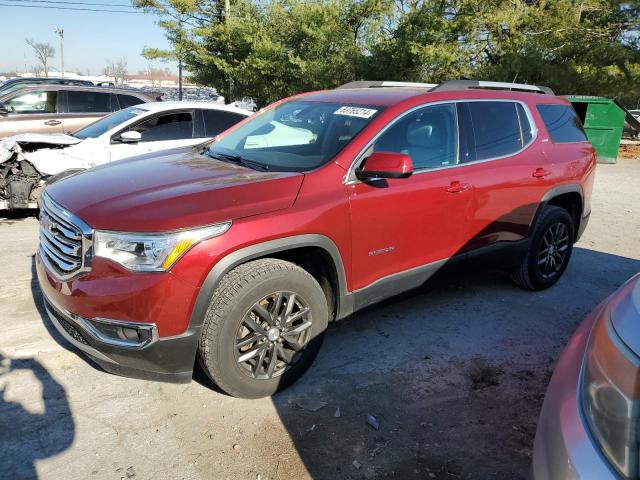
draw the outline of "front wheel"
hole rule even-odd
[[[574,223],[570,215],[565,209],[555,206],[546,206],[543,211],[534,228],[529,247],[519,266],[512,274],[513,281],[520,286],[532,290],[540,290],[548,288],[558,281],[566,269],[573,250],[574,228]]]
[[[222,279],[214,294],[206,314],[200,339],[198,355],[199,361],[207,375],[224,391],[236,397],[253,398],[268,396],[284,388],[299,378],[309,367],[318,353],[328,321],[328,310],[326,298],[320,285],[307,271],[292,263],[275,259],[260,259],[238,266]]]

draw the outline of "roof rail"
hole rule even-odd
[[[341,85],[335,89],[345,89],[368,88],[395,87],[424,88],[431,89],[437,85],[437,84],[410,82],[382,81],[354,81]]]
[[[433,88],[432,91],[451,91],[473,89],[492,89],[516,91],[529,92],[551,95],[555,95],[551,88],[544,86],[503,82],[469,80],[450,80],[442,83]]]

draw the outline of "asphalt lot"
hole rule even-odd
[[[37,223],[34,217],[0,218],[0,246],[5,256],[0,265],[0,478],[85,479],[191,479],[414,478],[461,479],[526,479],[537,415],[554,362],[573,330],[590,310],[640,268],[640,159],[598,166],[591,222],[563,279],[551,290],[535,293],[519,290],[500,272],[463,271],[438,276],[422,288],[369,309],[331,326],[318,360],[301,382],[276,397],[258,400],[238,400],[218,392],[200,374],[188,385],[163,384],[117,377],[101,371],[67,345],[42,316],[41,300],[33,272],[33,254],[37,245]],[[379,431],[366,424],[369,414],[379,422]],[[323,401],[326,405],[313,412],[311,400]]]

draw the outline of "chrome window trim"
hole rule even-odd
[[[355,176],[355,171],[358,165],[364,160],[364,156],[376,141],[389,129],[399,121],[418,110],[430,106],[445,104],[450,104],[480,102],[507,102],[520,104],[525,112],[528,121],[530,125],[531,136],[531,140],[519,150],[510,154],[481,160],[476,160],[472,162],[460,163],[460,152],[459,148],[460,134],[458,129],[458,163],[451,165],[435,168],[425,168],[414,171],[412,176],[430,172],[461,167],[494,161],[512,157],[521,153],[530,147],[538,139],[538,129],[528,105],[522,101],[514,99],[455,99],[451,100],[445,100],[421,104],[403,112],[388,123],[362,148],[351,164],[343,180],[344,185],[350,185],[364,183]],[[456,119],[457,117],[457,108],[456,110]]]
[[[62,273],[52,265],[47,256],[42,251],[42,243],[40,240],[39,251],[40,258],[47,267],[48,271],[59,280],[68,280],[91,271],[91,263],[93,255],[93,229],[78,217],[61,206],[48,195],[45,189],[42,193],[39,202],[40,208],[45,207],[45,210],[59,216],[79,229],[81,233],[81,267],[77,270],[66,274]]]

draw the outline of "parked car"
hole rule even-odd
[[[90,355],[106,370],[120,374],[189,382],[196,357],[209,377],[230,395],[253,398],[272,394],[301,376],[318,353],[328,322],[421,284],[444,265],[485,255],[491,266],[508,268],[517,284],[532,290],[546,289],[558,281],[567,267],[573,247],[588,223],[596,157],[570,104],[543,87],[453,80],[432,88],[373,85],[380,88],[343,88],[300,95],[277,102],[219,136],[205,151],[184,149],[96,167],[47,186],[40,200],[40,246],[35,265],[51,321],[71,343]],[[279,124],[309,133],[277,142],[272,134]],[[260,147],[259,135],[270,137]]]
[[[155,102],[133,106],[113,113],[69,135],[57,134],[24,134],[0,140],[0,209],[36,208],[41,186],[94,166],[143,154],[168,150],[175,148],[201,144],[250,115],[248,111],[214,103],[190,102]]]
[[[9,90],[13,90],[19,87],[44,84],[51,85],[68,85],[91,86],[95,85],[91,81],[85,80],[61,77],[20,77],[8,79],[0,83],[0,95],[2,95]]]
[[[639,479],[640,473],[640,274],[634,277],[602,303],[585,319],[569,342],[561,355],[550,382],[542,408],[534,446],[532,476],[534,480],[578,480],[595,479],[600,480]]]
[[[161,98],[156,94],[149,92],[111,88],[64,85],[37,85],[11,89],[0,97],[0,138],[21,133],[61,133],[77,130],[112,112],[137,104],[157,101]]]

